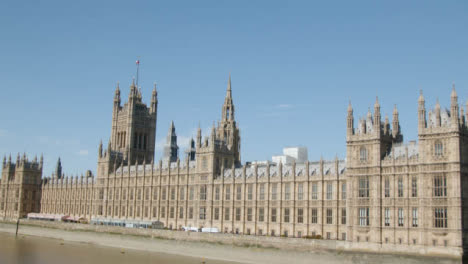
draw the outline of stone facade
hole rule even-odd
[[[1,215],[5,218],[24,217],[29,211],[51,214],[65,214],[78,217],[127,220],[160,221],[169,229],[179,229],[186,226],[197,227],[213,227],[224,233],[295,237],[312,236],[355,243],[372,243],[420,247],[425,246],[447,247],[462,249],[466,244],[467,206],[463,201],[468,189],[467,182],[468,132],[464,111],[459,109],[457,95],[453,89],[450,111],[441,109],[438,103],[426,118],[425,102],[422,93],[418,101],[419,141],[404,144],[398,120],[398,112],[395,107],[391,126],[387,117],[382,123],[378,99],[371,112],[354,127],[353,108],[349,105],[347,121],[347,161],[338,160],[285,164],[241,164],[240,149],[240,132],[235,119],[235,111],[232,96],[230,76],[220,120],[207,137],[203,138],[199,127],[196,139],[192,140],[183,160],[179,159],[174,124],[170,127],[164,161],[153,162],[156,130],[157,94],[155,86],[149,108],[141,102],[141,91],[132,83],[128,103],[121,107],[119,86],[115,91],[111,136],[107,149],[100,144],[96,178],[89,174],[78,178],[63,177],[59,163],[54,176],[42,178],[42,162],[28,162],[25,156],[14,164],[9,160],[3,162],[2,178]],[[24,190],[35,191],[36,197],[21,207]],[[13,188],[19,191],[19,196],[14,196]]]

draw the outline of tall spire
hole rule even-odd
[[[422,133],[423,131],[426,127],[426,117],[425,100],[422,89],[420,91],[420,95],[418,99],[418,127],[419,133]]]
[[[200,122],[198,125],[197,134],[197,147],[200,148],[202,144],[202,134],[200,126]]]
[[[459,125],[459,112],[458,97],[455,88],[455,84],[452,85],[451,100],[451,121],[452,127],[457,128]]]
[[[157,110],[157,106],[158,102],[157,97],[157,85],[155,81],[154,83],[154,87],[152,92],[151,105],[150,109],[152,113],[155,113]]]
[[[392,129],[394,139],[395,138],[397,138],[400,133],[399,116],[399,115],[396,104],[395,104],[393,112]]]
[[[166,140],[166,144],[164,147],[164,162],[168,162],[168,161],[172,162],[176,162],[178,158],[178,152],[177,137],[175,129],[174,123],[172,120],[171,122]]]
[[[222,111],[222,121],[230,121],[234,120],[234,107],[232,97],[231,78],[230,72],[227,86],[227,90],[225,100]]]
[[[353,135],[354,133],[354,122],[353,109],[351,104],[351,100],[350,99],[347,112],[347,134],[349,135]]]
[[[59,156],[57,163],[55,172],[56,176],[56,178],[60,179],[61,177],[62,179],[62,169],[61,160]]]

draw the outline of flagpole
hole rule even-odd
[[[138,58],[136,62],[137,66],[137,71],[136,82],[136,86],[138,90],[139,85],[138,87],[139,75],[139,65],[140,63]]]

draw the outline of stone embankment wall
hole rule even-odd
[[[216,233],[191,232],[157,229],[147,229],[129,228],[109,226],[101,226],[86,224],[79,224],[31,220],[24,219],[20,221],[20,230],[22,225],[36,226],[37,227],[59,229],[69,231],[77,231],[129,235],[171,240],[214,243],[247,247],[272,248],[283,250],[305,251],[305,252],[326,250],[356,252],[398,254],[429,256],[445,257],[461,259],[463,254],[462,249],[451,247],[413,246],[393,244],[381,244],[366,242],[354,243],[337,240],[311,239],[301,238],[289,238],[265,236],[243,235]],[[16,224],[16,221],[0,221],[0,223],[5,223]]]

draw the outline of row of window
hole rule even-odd
[[[305,197],[304,192],[304,183],[298,183],[298,189],[296,197],[297,200],[304,200]],[[284,186],[284,200],[291,200],[291,184],[287,182]],[[327,183],[326,188],[326,199],[329,200],[333,199],[333,183]],[[207,186],[199,186],[199,200],[207,200]],[[278,200],[278,187],[275,182],[271,187],[271,195],[270,193],[271,200]],[[318,184],[313,182],[311,192],[311,200],[318,200]],[[259,200],[265,200],[266,197],[265,192],[265,184],[259,184],[259,192],[258,196]],[[235,194],[235,200],[242,200],[242,185],[236,185]],[[253,184],[247,184],[247,200],[253,200]],[[110,189],[108,192],[108,199],[110,200],[114,199],[119,201],[120,195],[119,190],[115,191],[115,197],[113,197],[113,193]],[[214,200],[220,200],[221,196],[221,186],[216,186],[214,190]],[[224,195],[225,200],[231,200],[231,186],[226,186]],[[180,186],[179,195],[179,200],[185,200],[185,188]],[[341,186],[342,193],[341,194],[341,199],[346,199],[346,185],[344,182]],[[161,191],[161,200],[167,200],[167,188],[163,187]],[[190,200],[194,200],[195,187],[190,187],[188,195]],[[170,189],[170,200],[176,200],[176,191],[175,187]],[[127,189],[122,189],[122,200],[127,200]],[[129,189],[129,199],[134,200],[134,189]],[[142,200],[142,191],[140,188],[137,192],[137,200]],[[102,188],[98,194],[99,199],[104,199],[104,191]],[[153,199],[158,200],[158,193],[156,188],[153,192]],[[145,193],[145,200],[149,200],[150,196],[149,188]]]
[[[447,207],[443,207],[439,208],[433,208],[433,227],[438,228],[447,228]],[[365,207],[366,208],[358,208],[358,221],[360,226],[370,226],[369,217],[369,208]],[[411,208],[411,227],[419,227],[419,217],[418,208]],[[397,225],[400,227],[404,227],[405,219],[405,213],[404,208],[398,208],[397,213]],[[384,226],[390,226],[391,212],[391,208],[384,208]]]
[[[433,177],[432,192],[433,197],[443,197],[447,196],[447,181],[446,176],[437,175]],[[358,196],[360,197],[369,197],[369,177],[359,177]],[[411,197],[418,197],[418,181],[417,177],[411,177]],[[404,184],[403,177],[398,177],[397,182],[397,197],[404,197]],[[390,197],[391,192],[390,189],[390,180],[388,176],[384,180],[384,195],[386,198]]]

